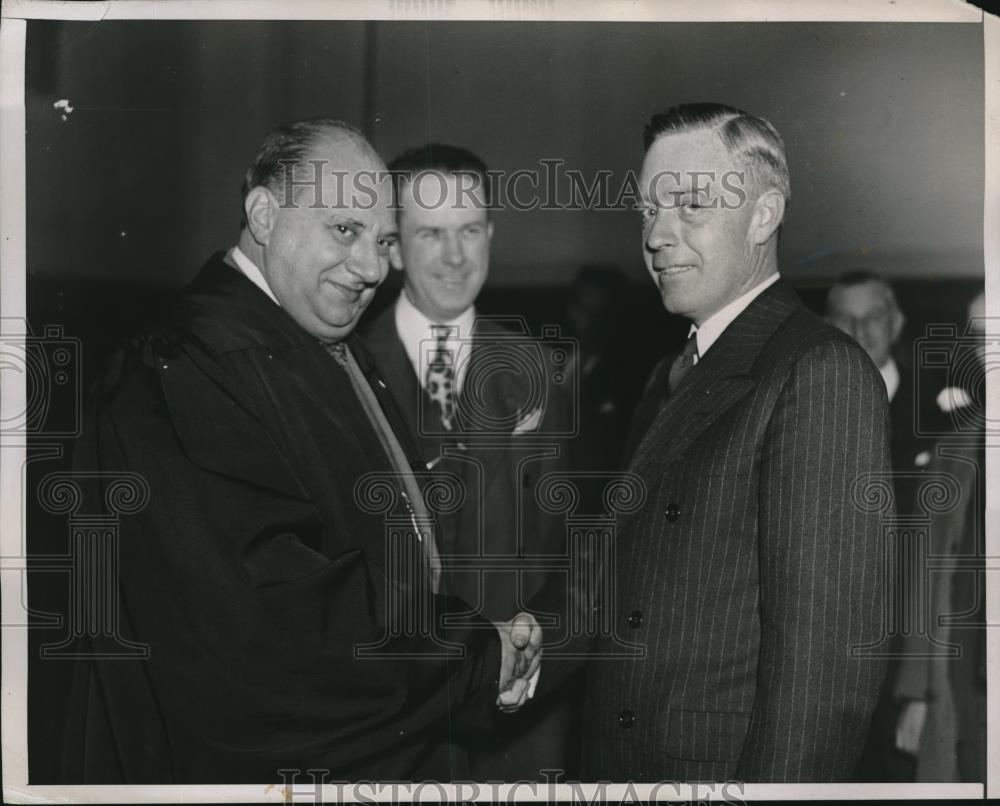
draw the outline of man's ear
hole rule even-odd
[[[785,199],[781,192],[773,188],[764,191],[758,198],[755,204],[750,230],[751,240],[756,245],[762,245],[768,241],[776,231],[783,220],[785,209]]]
[[[257,186],[249,191],[244,202],[244,209],[248,225],[248,229],[255,241],[260,245],[264,245],[268,243],[275,224],[277,208],[277,200],[270,190],[262,186]]]
[[[897,306],[892,313],[892,342],[895,343],[898,339],[902,331],[905,324],[905,316],[901,310]]]
[[[493,222],[491,220],[487,222],[487,226],[486,230],[487,234],[487,241],[491,241],[493,236],[494,228]]]
[[[403,271],[404,267],[403,258],[402,258],[400,242],[398,238],[395,243],[390,247],[389,254],[389,263],[392,269],[399,271]]]

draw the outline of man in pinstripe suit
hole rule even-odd
[[[612,595],[601,607],[613,607],[617,638],[602,641],[589,677],[582,773],[586,780],[817,782],[850,780],[883,679],[884,665],[853,650],[879,640],[881,624],[880,515],[863,507],[867,474],[889,472],[886,389],[877,370],[857,343],[809,313],[777,273],[777,241],[790,189],[782,139],[768,122],[725,106],[692,103],[654,116],[645,131],[646,154],[640,179],[644,259],[667,310],[691,320],[690,338],[680,357],[659,364],[638,407],[626,467],[645,482],[647,497],[642,509],[619,522]],[[612,657],[623,639],[645,647],[640,657]]]

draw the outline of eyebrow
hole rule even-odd
[[[350,216],[342,210],[335,209],[330,211],[326,218],[326,222],[348,225],[356,227],[360,229],[366,229],[366,224],[362,221]]]

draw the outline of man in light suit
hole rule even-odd
[[[492,620],[517,602],[526,603],[544,585],[545,574],[512,568],[511,562],[560,552],[563,523],[541,511],[534,500],[534,487],[542,476],[561,467],[562,445],[556,434],[567,434],[569,400],[555,379],[553,351],[513,326],[479,315],[474,304],[487,278],[493,227],[487,170],[483,160],[464,148],[431,143],[405,152],[388,166],[397,180],[399,259],[392,265],[403,272],[403,290],[394,303],[361,327],[361,335],[379,367],[429,470],[461,480],[463,499],[438,512],[436,534],[443,565],[441,588],[469,602],[478,614]],[[539,779],[541,768],[564,768],[570,718],[564,698],[554,697],[515,716],[503,715],[491,739],[470,750],[471,775],[480,779]]]
[[[778,235],[789,197],[789,178],[782,139],[770,123],[738,110],[715,104],[689,104],[653,116],[645,131],[646,153],[640,178],[643,256],[667,310],[692,322],[684,352],[657,365],[639,408],[625,468],[646,484],[645,505],[619,521],[612,594],[600,607],[611,609],[617,637],[598,641],[588,680],[582,774],[585,779],[787,782],[841,781],[850,778],[882,682],[884,664],[854,654],[880,637],[880,512],[866,503],[867,477],[889,471],[886,388],[870,359],[856,343],[809,312],[777,272]],[[645,648],[640,658],[620,651],[622,638]]]

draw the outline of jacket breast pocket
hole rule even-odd
[[[725,476],[736,478],[742,478],[753,474],[756,458],[752,452],[719,451],[702,457],[701,475],[714,477]]]
[[[242,559],[243,571],[252,587],[259,588],[297,581],[328,568],[332,562],[318,548],[320,524],[304,518],[296,522],[270,524],[262,530],[248,546]]]
[[[670,710],[668,722],[666,754],[679,760],[725,762],[735,762],[739,758],[749,727],[750,713],[681,710]]]

